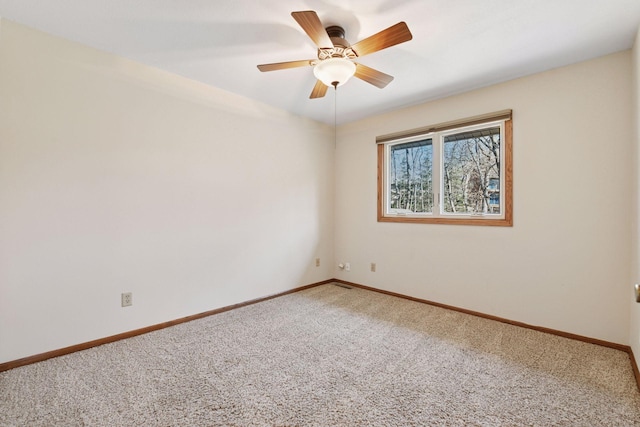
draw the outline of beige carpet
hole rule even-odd
[[[355,288],[350,290],[333,285],[325,285],[141,336],[13,370],[0,374],[0,426],[421,426],[426,425],[531,426],[640,426],[640,398],[626,353]]]

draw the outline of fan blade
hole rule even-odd
[[[354,76],[379,88],[383,88],[387,86],[394,78],[393,76],[386,74],[374,69],[358,63],[356,65],[356,71]]]
[[[311,93],[310,98],[311,99],[324,97],[327,91],[328,87],[323,83],[319,80],[318,79]]]
[[[257,65],[258,69],[263,72],[279,70],[307,66],[311,66],[314,60],[301,60],[297,61],[293,61],[276,63]]]
[[[301,27],[317,46],[319,48],[333,48],[334,46],[330,38],[317,15],[315,11],[301,11],[299,12],[292,12],[291,14]]]
[[[400,22],[365,39],[351,46],[353,50],[357,55],[359,57],[408,41],[412,39],[412,35],[405,22]]]

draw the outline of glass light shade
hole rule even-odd
[[[355,73],[356,69],[356,65],[348,59],[344,58],[328,58],[318,63],[314,68],[314,75],[327,86],[332,86],[334,82],[338,82],[338,86],[340,86],[347,82]]]

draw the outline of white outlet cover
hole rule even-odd
[[[121,296],[121,306],[124,307],[131,306],[132,304],[132,293],[128,292],[130,293],[122,293]]]

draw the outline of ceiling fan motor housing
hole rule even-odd
[[[333,44],[333,48],[318,48],[318,59],[322,61],[329,58],[345,58],[353,60],[357,58],[357,56],[351,48],[350,43],[345,38],[345,32],[343,28],[339,26],[330,26],[325,29]]]
[[[333,37],[345,39],[345,32],[343,28],[339,26],[328,26],[330,27],[326,27],[326,31],[330,38],[335,38]]]

